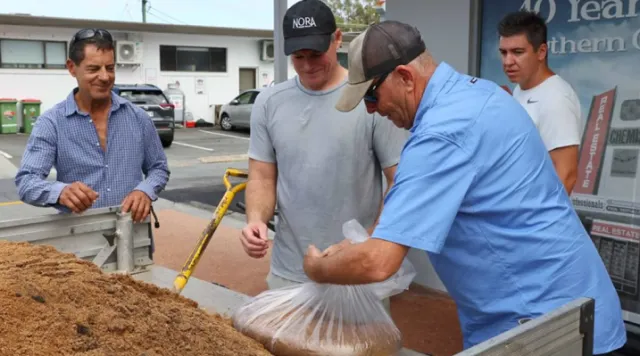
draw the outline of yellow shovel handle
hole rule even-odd
[[[248,178],[248,173],[238,169],[229,168],[225,172],[223,179],[226,189],[226,191],[214,212],[213,217],[205,228],[200,237],[196,246],[183,266],[181,272],[174,280],[174,291],[179,294],[183,290],[196,267],[201,257],[220,223],[234,198],[237,193],[245,189],[247,183],[243,182],[236,185],[232,186],[229,180],[229,176],[244,178]]]

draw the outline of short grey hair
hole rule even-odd
[[[426,75],[431,67],[435,65],[435,62],[428,50],[426,50],[408,64],[416,69],[421,75]]]

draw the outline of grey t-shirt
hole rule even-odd
[[[381,116],[368,114],[363,103],[349,113],[339,112],[335,107],[346,81],[337,87],[326,91],[311,91],[303,87],[296,77],[272,87],[266,88],[257,96],[252,109],[249,158],[265,162],[276,163],[278,172],[277,187],[277,205],[280,213],[276,230],[271,260],[271,272],[280,277],[300,282],[309,281],[303,269],[303,257],[310,243],[322,250],[343,240],[342,225],[350,219],[357,219],[366,229],[375,221],[383,196],[383,177],[382,169],[398,164],[401,152],[408,137],[408,131],[395,127],[392,122]]]

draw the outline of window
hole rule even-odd
[[[254,94],[253,95],[250,100],[250,104],[253,104],[255,101],[259,93],[260,92],[256,91],[252,93]]]
[[[52,69],[65,69],[67,46],[66,42],[26,40],[0,39],[0,67],[3,68]]]
[[[170,46],[160,45],[160,63],[161,71],[196,72],[227,72],[227,48],[192,47]]]
[[[337,53],[338,57],[338,61],[344,68],[348,68],[348,53],[339,52]]]
[[[252,103],[253,100],[251,99],[254,99],[254,91],[251,91],[240,94],[236,99],[237,101],[238,99],[239,105],[244,105]]]
[[[168,103],[165,97],[161,91],[129,90],[120,90],[119,95],[135,104],[150,105],[155,105],[166,104]]]

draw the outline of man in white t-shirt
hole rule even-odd
[[[546,147],[550,154],[557,173],[564,185],[566,190],[570,194],[576,181],[582,130],[583,125],[579,100],[571,85],[551,70],[548,66],[547,28],[544,20],[534,12],[519,11],[506,15],[500,23],[498,29],[500,40],[499,46],[504,70],[510,81],[517,84],[513,91],[513,96],[524,106],[536,125]]]

